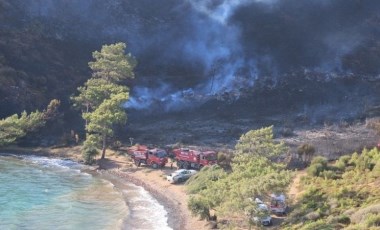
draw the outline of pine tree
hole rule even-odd
[[[114,134],[113,129],[116,124],[125,124],[127,119],[126,113],[122,106],[129,99],[129,88],[123,84],[125,80],[134,78],[133,69],[137,63],[130,54],[125,54],[126,44],[122,43],[115,43],[117,44],[104,45],[100,51],[93,52],[94,61],[89,63],[92,73],[92,77],[86,82],[84,86],[78,88],[79,94],[72,98],[75,107],[82,109],[82,116],[86,122],[86,137],[96,137],[101,143],[102,152],[101,159],[105,158],[105,154],[107,146],[107,139]],[[88,153],[90,152],[92,157],[96,153],[93,149],[93,140],[83,146],[82,152],[83,156],[88,159]]]
[[[206,208],[215,210],[217,214],[227,218],[236,216],[243,217],[249,225],[252,225],[252,218],[264,215],[263,211],[254,200],[257,197],[265,198],[273,192],[284,191],[290,182],[291,178],[291,173],[284,169],[284,165],[272,162],[271,158],[287,152],[286,146],[282,143],[276,143],[273,139],[273,127],[269,127],[261,129],[249,131],[241,137],[237,145],[235,146],[234,157],[231,164],[232,171],[225,175],[217,171],[217,175],[223,175],[216,179],[212,175],[210,170],[202,171],[188,182],[190,190],[196,194],[191,198],[189,206],[195,215],[204,215],[208,213]],[[205,178],[210,178],[206,182]]]
[[[16,114],[0,120],[0,146],[3,146],[11,144],[30,133],[45,125],[46,121],[53,118],[56,113],[58,108],[60,104],[59,100],[55,99],[51,101],[46,110],[42,111],[43,112],[38,111],[32,112],[28,114],[25,110],[20,115]]]

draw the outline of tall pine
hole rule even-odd
[[[79,94],[72,98],[74,106],[82,110],[82,116],[86,123],[86,139],[90,138],[91,140],[86,140],[82,152],[86,162],[90,164],[97,153],[96,148],[98,145],[102,150],[101,159],[105,158],[105,155],[108,144],[107,142],[108,138],[113,136],[114,132],[114,126],[117,124],[125,124],[127,120],[127,115],[122,106],[129,98],[129,88],[125,86],[126,80],[134,78],[133,70],[136,64],[135,59],[129,54],[125,54],[126,43],[115,43],[117,44],[104,45],[100,51],[93,52],[94,61],[88,63],[92,71],[92,76],[83,86],[78,88]]]

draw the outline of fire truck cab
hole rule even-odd
[[[214,151],[206,151],[194,150],[187,148],[182,148],[178,149],[174,149],[173,152],[179,168],[183,168],[187,169],[192,168],[197,169],[201,169],[203,166],[216,164],[217,163],[217,159],[216,154]]]
[[[139,167],[142,164],[148,165],[155,169],[160,167],[164,167],[168,161],[168,155],[166,151],[158,148],[150,149],[145,146],[140,146],[136,147],[132,147],[128,150],[128,154],[131,155],[131,156],[134,161],[135,165]]]

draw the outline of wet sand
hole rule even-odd
[[[176,170],[174,166],[172,170],[168,167],[161,169],[153,169],[143,166],[138,168],[129,162],[123,162],[120,156],[116,158],[112,156],[99,162],[99,168],[103,173],[113,175],[126,181],[142,187],[146,190],[163,205],[168,213],[168,222],[169,226],[176,230],[191,230],[198,229],[196,230],[210,229],[206,221],[201,221],[191,215],[190,211],[187,208],[187,201],[188,197],[185,191],[185,186],[182,184],[170,184],[166,179],[166,175],[167,175]],[[115,163],[117,166],[115,169]]]

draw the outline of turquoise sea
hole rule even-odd
[[[84,166],[68,160],[54,159],[32,156],[21,156],[1,155],[0,160],[0,229],[78,229],[113,229],[170,229],[167,224],[167,213],[162,205],[157,202],[152,196],[142,188],[131,184],[124,185],[122,189],[115,187],[111,182],[100,177],[83,172]]]

